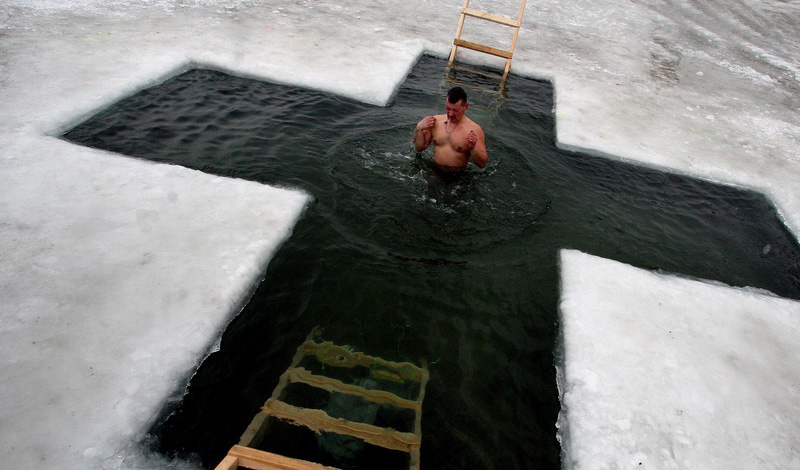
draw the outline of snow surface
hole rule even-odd
[[[13,468],[151,468],[160,466],[131,448],[160,406],[211,348],[223,327],[239,309],[277,246],[286,238],[309,198],[302,193],[218,178],[174,166],[155,164],[76,146],[53,137],[95,111],[198,62],[273,81],[307,86],[385,105],[422,51],[447,56],[462,1],[424,0],[217,0],[3,0],[0,4],[0,384],[0,460]],[[800,34],[800,3],[796,0],[637,0],[536,0],[528,3],[512,72],[554,80],[559,144],[767,192],[796,234],[800,222]],[[573,426],[564,445],[597,467],[615,468],[604,452],[622,456],[611,447],[581,447],[579,426]],[[467,22],[464,38],[503,47],[511,41],[505,30]],[[517,0],[473,0],[472,6],[512,17],[519,11]],[[675,316],[703,310],[704,302],[687,297],[669,304]],[[655,446],[672,431],[654,425],[635,439]],[[464,53],[465,60],[496,65],[495,59]],[[666,365],[658,356],[643,366],[656,372]],[[596,261],[579,257],[572,265],[594,267]],[[715,435],[718,440],[738,433],[733,427]],[[616,302],[617,292],[610,289],[602,302]],[[645,386],[657,376],[649,375],[633,382]],[[626,397],[616,395],[612,404],[626,406]],[[633,328],[617,340],[639,335]],[[762,297],[733,290],[738,297]]]
[[[570,250],[561,251],[562,287],[560,306],[564,355],[559,372],[562,406],[568,412],[561,416],[560,436],[567,450],[564,469],[777,469],[800,468],[800,364],[795,360],[800,354],[800,303],[773,296],[645,271],[621,263]]]

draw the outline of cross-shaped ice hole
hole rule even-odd
[[[202,363],[184,399],[169,418],[154,427],[162,452],[198,454],[212,467],[236,440],[289,362],[296,346],[315,325],[325,325],[327,337],[377,356],[432,363],[423,423],[422,464],[427,468],[558,468],[560,464],[554,424],[559,410],[552,355],[556,332],[558,289],[557,249],[567,247],[647,268],[770,290],[785,297],[800,298],[800,249],[766,197],[753,192],[583,154],[563,151],[555,147],[552,89],[548,83],[511,76],[505,97],[470,90],[469,115],[485,127],[490,158],[488,169],[454,177],[439,174],[431,167],[429,154],[415,155],[410,141],[413,127],[424,115],[444,112],[441,94],[445,62],[423,56],[389,107],[377,107],[315,91],[246,79],[211,70],[192,70],[119,103],[64,135],[71,141],[134,156],[272,184],[302,187],[317,199],[273,261],[253,298],[224,334],[221,349]]]

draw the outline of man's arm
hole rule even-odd
[[[470,156],[475,164],[482,169],[485,168],[488,162],[488,153],[485,146],[485,137],[482,128],[476,125],[476,129],[470,131],[467,138],[468,142],[471,147],[470,152]]]
[[[420,121],[417,125],[414,132],[413,139],[416,151],[423,151],[429,146],[432,140],[432,128],[435,126],[436,120],[434,116],[427,116]]]

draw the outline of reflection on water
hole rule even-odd
[[[429,361],[431,376],[423,411],[422,465],[431,469],[555,469],[561,467],[554,426],[559,408],[552,355],[557,328],[558,248],[568,247],[647,268],[768,289],[786,297],[800,298],[800,248],[762,195],[612,161],[558,150],[553,143],[552,88],[546,83],[510,77],[505,98],[470,91],[470,116],[485,128],[490,159],[487,169],[446,176],[432,168],[429,154],[416,155],[410,141],[414,124],[423,116],[441,112],[443,61],[423,57],[389,108],[379,108],[316,92],[243,79],[208,70],[194,70],[129,99],[66,134],[70,140],[131,155],[267,183],[305,188],[316,200],[267,269],[265,280],[222,338],[220,350],[205,361],[193,377],[186,397],[153,430],[164,453],[199,456],[212,468],[238,438],[290,362],[294,350],[316,324],[325,327],[326,338],[390,360]]]

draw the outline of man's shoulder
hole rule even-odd
[[[479,124],[472,120],[468,118],[467,124],[470,129],[474,130],[478,130],[482,131],[482,127]]]

